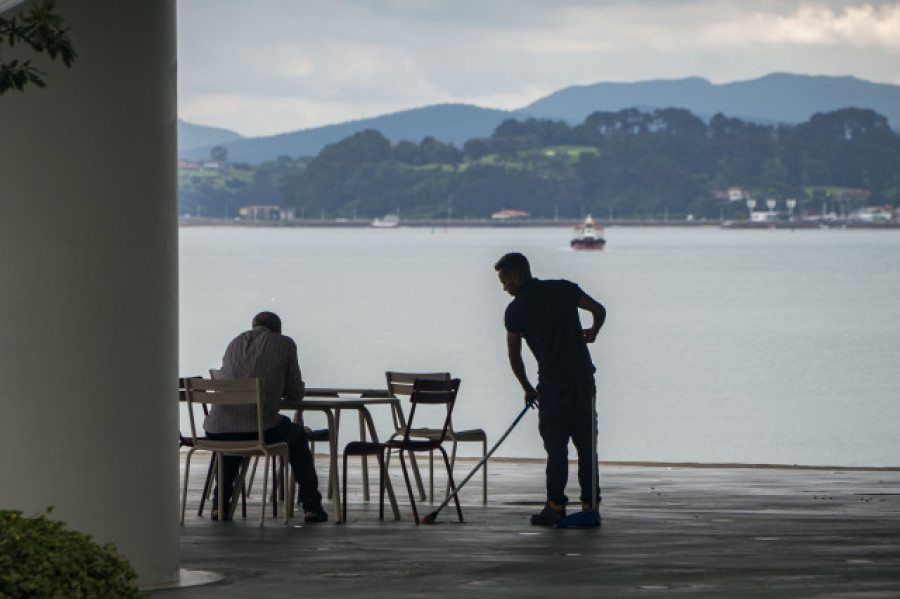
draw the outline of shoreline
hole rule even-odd
[[[601,227],[694,228],[752,229],[766,230],[771,229],[858,229],[875,230],[900,229],[900,221],[881,222],[877,223],[851,220],[755,222],[742,221],[678,220],[650,220],[623,219],[608,221],[598,221]],[[178,227],[208,227],[305,228],[373,228],[384,229],[384,227],[373,227],[370,220],[326,219],[259,220],[229,218],[178,217]],[[400,221],[396,228],[571,228],[584,221],[579,219],[528,219],[500,221],[489,219],[409,219]]]
[[[650,468],[704,469],[755,470],[792,470],[815,471],[836,471],[883,472],[900,472],[900,466],[868,466],[822,465],[788,464],[766,463],[708,462],[670,462],[615,460],[610,461],[601,459],[597,461],[601,467]],[[507,457],[491,457],[489,461],[501,463],[544,464],[547,458]],[[457,462],[477,463],[480,457],[468,457],[457,456]],[[571,458],[569,464],[577,465],[577,459]]]
[[[874,472],[900,472],[900,466],[864,466],[785,464],[771,463],[709,462],[671,462],[616,460],[601,460],[597,461],[601,468],[627,468],[703,470],[772,470],[817,471]],[[543,466],[546,462],[546,457],[525,457],[491,456],[488,463]],[[477,456],[456,456],[456,462],[462,464],[476,464],[484,458]],[[197,453],[191,462],[208,460],[208,455]],[[328,453],[317,453],[313,456],[319,459],[327,459]],[[568,461],[571,466],[577,466],[577,459],[571,457]],[[183,451],[179,453],[183,462],[186,452]]]

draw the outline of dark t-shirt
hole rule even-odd
[[[576,284],[566,280],[539,280],[534,278],[523,284],[507,308],[505,314],[505,326],[508,331],[522,336],[538,362],[539,380],[546,381],[567,377],[593,374],[595,370],[587,347],[578,313],[578,303],[585,292]]]

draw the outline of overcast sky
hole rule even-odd
[[[854,76],[879,83],[900,84],[900,2],[816,0],[805,2],[773,0],[178,0],[179,116],[193,123],[226,128],[248,136],[271,135],[441,103],[467,103],[490,108],[517,109],[563,87],[607,81],[626,82],[701,76],[717,84],[750,79],[774,72]]]

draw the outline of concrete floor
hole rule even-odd
[[[196,517],[199,488],[192,489],[181,544],[183,569],[219,572],[225,578],[215,584],[152,592],[153,598],[388,597],[631,597],[900,598],[900,471],[806,470],[802,469],[605,466],[601,467],[603,528],[584,530],[561,530],[532,527],[527,519],[543,502],[543,463],[531,461],[491,461],[489,504],[481,504],[479,474],[461,492],[465,523],[457,522],[452,506],[442,511],[435,525],[414,526],[398,468],[391,468],[403,520],[378,522],[376,501],[362,501],[359,471],[352,472],[347,523],[307,525],[298,520],[287,526],[269,516],[263,529],[258,527],[258,501],[248,505],[248,519],[222,523]],[[199,487],[205,468],[198,461],[193,479]],[[475,464],[472,460],[457,465],[460,478]],[[435,506],[423,501],[419,514],[428,514]],[[320,465],[320,479],[328,472]]]

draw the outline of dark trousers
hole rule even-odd
[[[298,495],[305,511],[310,511],[321,507],[321,495],[318,489],[318,482],[313,459],[304,427],[292,422],[287,416],[282,416],[282,420],[275,426],[264,431],[264,440],[266,444],[284,442],[288,444],[290,464],[298,484]],[[224,479],[221,484],[225,491],[225,505],[228,506],[234,489],[235,480],[242,461],[240,456],[227,456],[223,458]],[[207,432],[206,436],[212,440],[252,440],[259,436],[255,433],[211,433]],[[219,486],[217,483],[213,493],[213,505],[217,506]],[[269,473],[263,473],[264,477]]]
[[[568,446],[570,438],[576,449],[578,457],[578,479],[580,487],[580,502],[592,503],[592,474],[597,484],[597,501],[601,496],[598,469],[593,450],[596,442],[597,425],[594,410],[596,392],[593,374],[570,379],[540,381],[537,388],[539,399],[539,429],[547,455],[546,472],[547,500],[564,506],[568,501],[565,491],[568,478]]]

